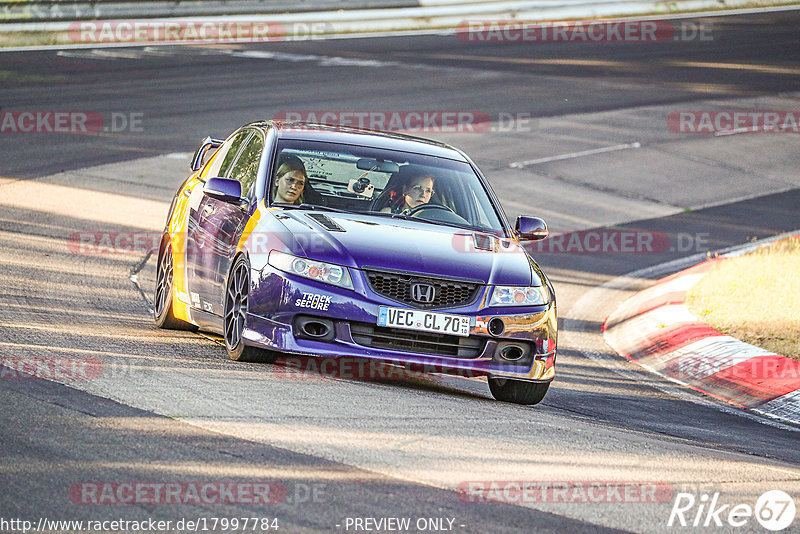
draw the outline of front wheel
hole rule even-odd
[[[508,402],[526,405],[534,405],[539,403],[543,399],[549,388],[550,382],[543,383],[531,382],[501,378],[494,378],[490,377],[488,380],[490,390],[494,398],[499,401]]]
[[[244,256],[239,256],[234,263],[227,280],[224,304],[224,339],[227,352],[232,360],[244,362],[272,362],[277,358],[277,354],[255,347],[245,345],[242,335],[245,329],[249,300],[250,278],[250,267],[247,260]]]

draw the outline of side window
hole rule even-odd
[[[263,140],[259,133],[255,133],[244,147],[235,163],[232,167],[228,177],[240,181],[242,185],[242,195],[246,197],[256,180],[263,147]]]
[[[205,179],[224,176],[233,161],[241,146],[251,133],[249,130],[238,133],[238,134],[224,143],[219,149],[213,160],[207,168],[203,175]]]
[[[476,224],[482,226],[489,227],[490,225],[487,217],[480,203],[477,199],[477,197],[474,191],[470,191],[471,197],[472,195],[471,202],[477,209],[478,221],[473,221],[472,224]]]

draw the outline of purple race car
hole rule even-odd
[[[156,325],[165,328],[198,328],[223,335],[229,357],[239,361],[273,361],[280,355],[368,358],[440,372],[487,376],[491,392],[499,400],[532,405],[542,400],[554,376],[557,330],[555,295],[551,283],[520,243],[547,237],[547,225],[536,217],[519,217],[512,229],[485,178],[465,154],[450,146],[409,136],[330,126],[265,121],[247,124],[224,141],[206,138],[192,160],[193,173],[180,187],[172,203],[159,252],[154,304]]]

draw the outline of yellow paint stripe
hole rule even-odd
[[[752,64],[738,63],[706,62],[691,61],[670,61],[666,63],[671,66],[683,67],[715,69],[736,70],[744,70],[762,73],[777,74],[786,74],[795,75],[800,74],[800,68],[796,67],[781,67]]]
[[[201,183],[196,173],[177,194],[177,199],[169,226],[169,231],[172,244],[173,258],[173,280],[172,289],[173,315],[178,319],[191,322],[189,306],[178,297],[179,293],[188,294],[188,278],[185,272],[186,267],[185,256],[186,246],[185,237],[186,223],[188,215],[188,205],[190,198],[183,194],[185,190],[192,190]]]
[[[516,58],[456,54],[426,54],[425,57],[436,59],[479,61],[497,63],[543,65],[563,65],[597,67],[614,68],[627,68],[631,66],[631,62],[584,59],[570,59],[564,58],[550,59]],[[663,62],[667,66],[679,67],[736,70],[744,70],[762,73],[795,75],[800,74],[800,67],[787,66],[787,67],[740,63],[707,62],[693,61],[676,61]],[[398,54],[404,56],[411,56],[411,54]]]
[[[173,266],[173,277],[172,292],[173,314],[176,318],[189,322],[191,321],[187,304],[178,297],[179,293],[186,293],[187,278],[185,275],[185,240],[183,232],[178,232],[172,236]]]
[[[261,210],[266,208],[263,198],[247,222],[244,230],[237,245],[237,251],[243,250],[244,245],[247,240],[255,229],[260,221],[261,217]]]
[[[617,61],[581,59],[550,59],[516,58],[455,54],[426,54],[425,58],[475,61],[479,61],[499,63],[520,64],[557,65],[592,66],[609,68],[614,67],[622,68],[629,66],[629,63]],[[405,55],[411,56],[411,54],[398,54]]]

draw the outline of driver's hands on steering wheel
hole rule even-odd
[[[455,214],[455,211],[446,205],[440,204],[425,203],[408,210],[403,210],[401,213],[408,216],[413,216],[417,213],[421,211],[426,209],[443,210],[448,211]]]

